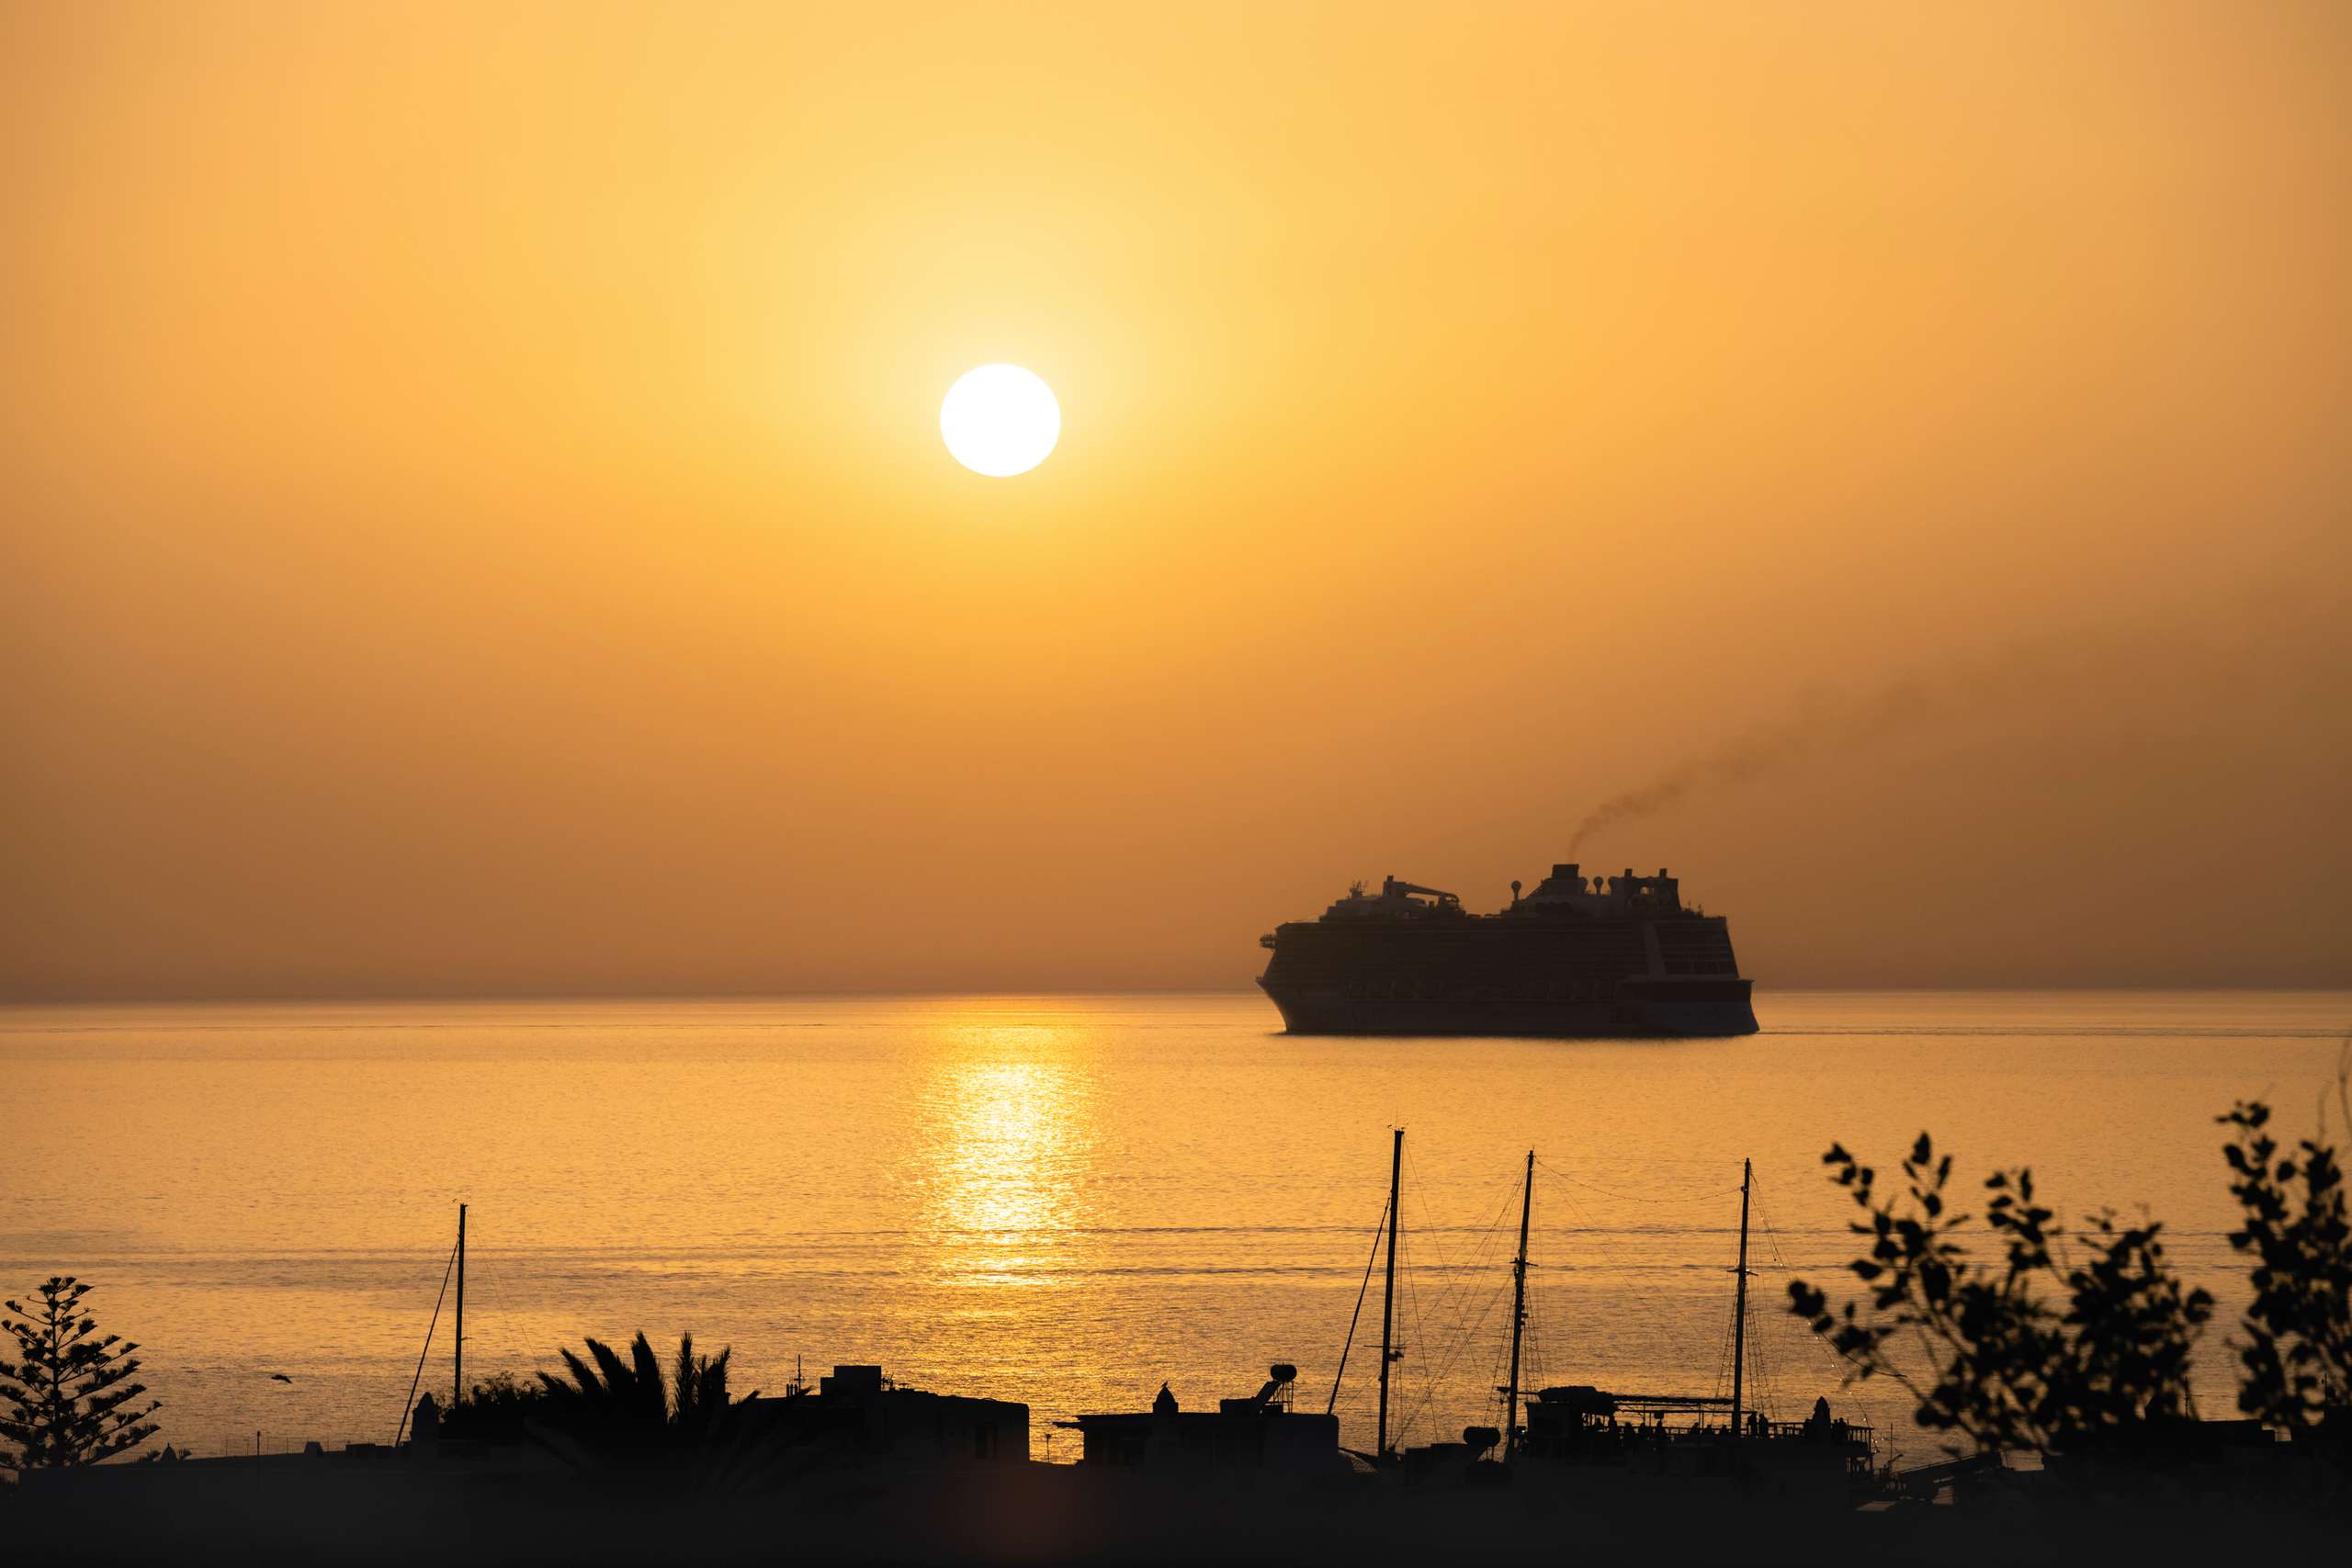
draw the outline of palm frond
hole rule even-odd
[[[595,1386],[595,1391],[609,1397],[620,1395],[630,1382],[630,1370],[610,1347],[594,1338],[589,1338],[585,1342],[602,1377]]]
[[[639,1331],[631,1345],[632,1372],[628,1389],[628,1404],[633,1416],[651,1429],[666,1426],[668,1416],[663,1379],[657,1356],[644,1332]]]

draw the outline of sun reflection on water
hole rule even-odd
[[[1094,1146],[1092,1045],[1083,1029],[1023,1023],[976,1026],[942,1038],[943,1052],[927,1071],[919,1155],[922,1201],[917,1236],[930,1252],[929,1271],[948,1282],[1012,1286],[1047,1285],[1080,1268],[1091,1213],[1085,1174]]]

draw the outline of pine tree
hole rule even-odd
[[[51,1278],[40,1286],[31,1311],[11,1299],[0,1325],[14,1340],[15,1363],[0,1359],[0,1435],[16,1451],[0,1450],[0,1469],[15,1470],[91,1464],[137,1447],[158,1430],[149,1420],[161,1403],[134,1405],[146,1388],[132,1379],[141,1365],[132,1353],[139,1348],[112,1335],[95,1337],[96,1324],[80,1303],[92,1287],[70,1276]]]

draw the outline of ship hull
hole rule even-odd
[[[1505,1036],[1560,1038],[1713,1037],[1754,1033],[1758,1030],[1747,980],[1714,980],[1672,987],[1653,984],[1634,994],[1600,1000],[1352,997],[1304,993],[1260,981],[1280,1013],[1288,1032],[1294,1034]]]
[[[1469,914],[1453,895],[1387,877],[1376,897],[1357,886],[1317,920],[1285,922],[1260,939],[1272,955],[1259,981],[1293,1033],[1586,1038],[1727,1036],[1756,1032],[1750,981],[1740,974],[1726,919],[1681,906],[1677,880],[1666,874],[1586,879],[1574,863],[1556,865],[1533,894],[1492,915]]]

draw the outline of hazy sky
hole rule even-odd
[[[0,997],[1247,985],[1261,931],[1388,872],[1495,904],[1548,866],[1600,802],[1669,776],[1695,787],[1592,838],[1586,861],[1674,869],[1765,983],[2352,984],[2352,9],[2340,5],[817,6],[50,5],[0,10]],[[1061,397],[1062,446],[1032,475],[982,479],[944,452],[935,411],[958,372],[992,359],[1028,365]]]

